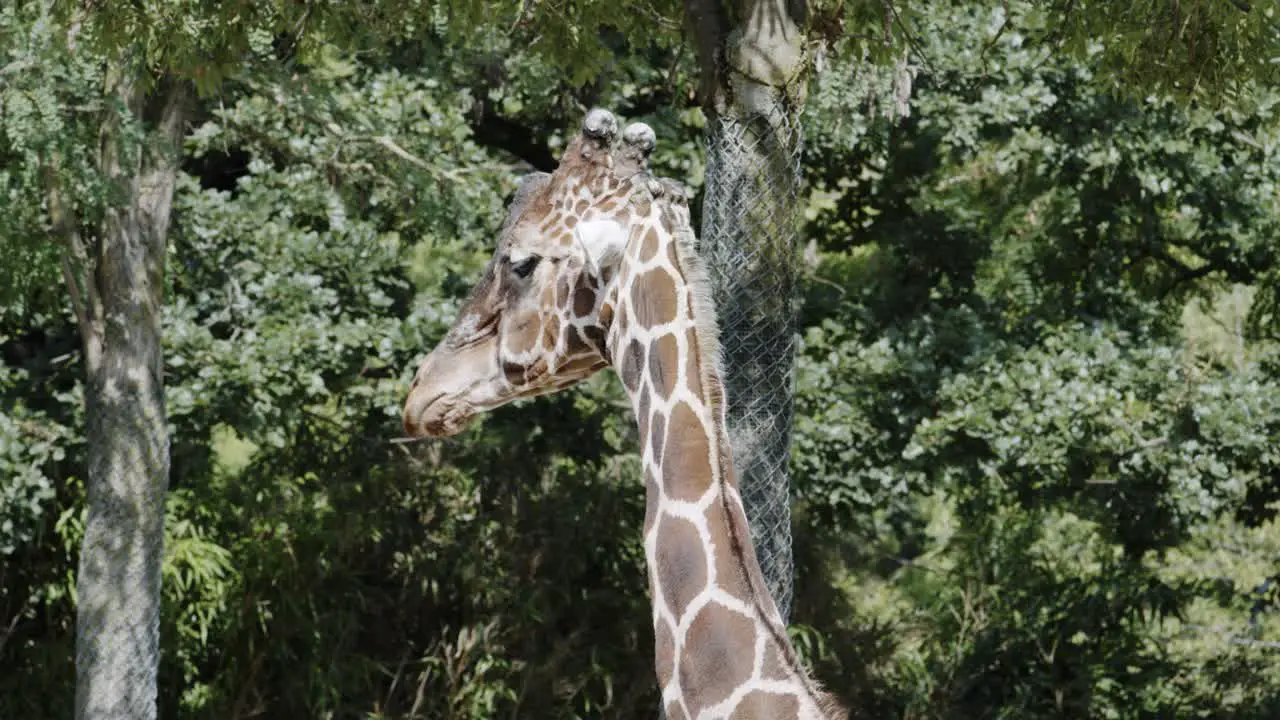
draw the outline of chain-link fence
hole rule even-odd
[[[791,544],[789,462],[795,383],[795,277],[802,142],[799,112],[779,104],[773,112],[745,117],[715,117],[708,136],[707,165],[700,252],[708,266],[718,313],[726,387],[728,432],[753,541],[763,574],[784,621],[789,618],[794,570]]]

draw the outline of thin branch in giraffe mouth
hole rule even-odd
[[[391,438],[388,442],[392,444],[410,444],[423,442],[434,439],[433,437],[424,435],[415,437],[411,436]]]

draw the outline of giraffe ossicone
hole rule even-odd
[[[610,366],[620,375],[638,421],[647,496],[644,537],[655,632],[655,671],[669,720],[724,718],[735,720],[828,720],[846,715],[810,678],[798,659],[760,573],[738,489],[724,423],[725,404],[713,307],[704,270],[695,252],[686,194],[678,183],[649,175],[646,165],[657,139],[649,126],[634,122],[619,134],[616,118],[603,109],[590,111],[554,173],[524,177],[502,225],[497,250],[450,330],[419,367],[404,406],[404,430],[413,436],[447,436],[460,432],[476,416],[513,400],[562,390]]]

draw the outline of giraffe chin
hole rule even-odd
[[[446,438],[454,436],[466,430],[472,423],[478,413],[464,403],[453,403],[439,397],[415,414],[407,408],[403,420],[405,432],[412,437]]]

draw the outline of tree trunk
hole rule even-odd
[[[163,85],[157,107],[150,108],[134,74],[115,68],[108,72],[108,88],[133,119],[155,122],[146,142],[130,141],[113,112],[103,128],[100,164],[116,193],[96,238],[84,243],[57,194],[51,192],[50,212],[69,247],[64,272],[80,324],[87,377],[85,391],[88,450],[87,505],[77,587],[77,719],[155,719],[165,494],[168,482],[169,448],[162,380],[161,319],[165,247],[185,113],[185,92],[181,84]]]
[[[784,622],[789,618],[793,575],[788,471],[795,385],[795,303],[794,274],[802,177],[800,170],[802,139],[800,120],[808,68],[805,29],[807,6],[802,0],[685,0],[685,8],[696,41],[701,69],[702,100],[709,120],[708,154],[700,248],[710,270],[719,317],[727,397],[727,423],[743,499],[761,568]]]

